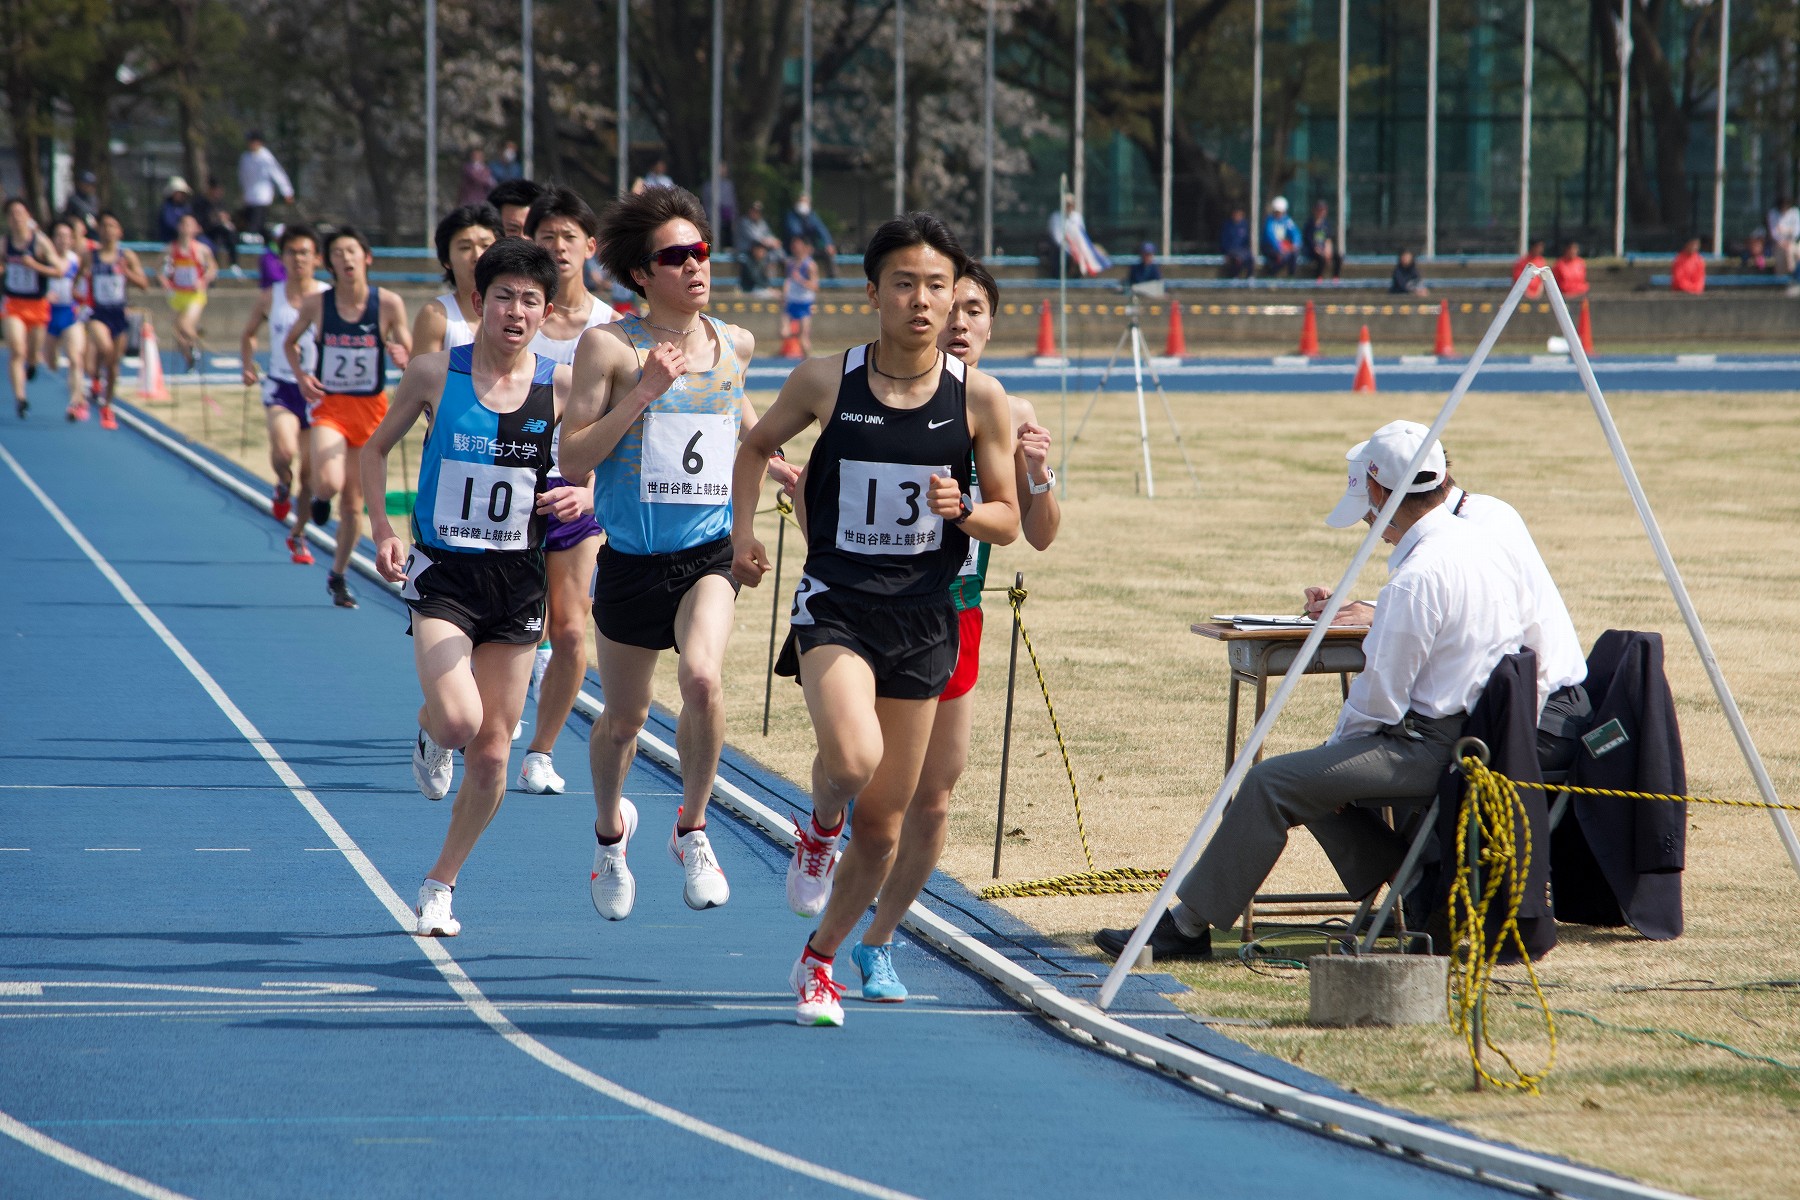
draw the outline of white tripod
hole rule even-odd
[[[1147,497],[1155,498],[1148,431],[1144,379],[1147,368],[1163,408],[1176,444],[1189,474],[1198,489],[1200,481],[1183,443],[1181,434],[1160,379],[1153,366],[1146,363],[1149,356],[1141,333],[1138,302],[1141,297],[1162,298],[1165,288],[1160,280],[1126,287],[1128,326],[1122,333],[1113,353],[1070,442],[1078,441],[1121,355],[1129,342],[1136,391],[1140,438]]]

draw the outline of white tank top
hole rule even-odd
[[[548,337],[540,330],[528,347],[533,351],[562,365],[572,365],[581,334],[571,339],[556,339]],[[616,319],[616,314],[609,304],[595,296],[584,332],[599,325],[609,323]],[[561,426],[559,422],[553,437],[551,452],[551,471],[553,475],[559,475],[560,434]]]
[[[443,349],[451,349],[459,346],[472,344],[474,340],[473,332],[468,323],[464,318],[458,301],[454,293],[445,293],[436,298],[445,311],[446,321]]]
[[[298,317],[298,310],[287,300],[285,281],[270,286],[271,300],[268,319],[271,333],[271,350],[268,377],[279,382],[297,383],[284,350],[285,341]],[[298,343],[300,358],[303,363],[312,363],[316,356],[314,329],[309,327]]]

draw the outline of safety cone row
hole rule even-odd
[[[1578,337],[1585,354],[1590,356],[1594,353],[1588,300],[1584,298],[1581,303],[1577,326]]]
[[[1164,357],[1179,358],[1188,354],[1181,314],[1181,304],[1177,301],[1171,301],[1169,308],[1169,322]]]
[[[1066,361],[1058,351],[1050,301],[1044,300],[1040,308],[1036,353],[1033,365],[1042,366],[1057,366],[1064,365]]]
[[[1450,314],[1448,301],[1441,301],[1438,317],[1433,355],[1440,357],[1453,357],[1456,353],[1453,340]]]
[[[1320,354],[1316,313],[1313,301],[1309,300],[1306,304],[1300,341],[1297,353],[1304,356],[1315,357]]]
[[[1372,346],[1367,325],[1362,325],[1356,355],[1356,370],[1352,385],[1353,392],[1373,392],[1377,391],[1373,362]]]
[[[147,319],[142,323],[138,399],[144,401],[168,401],[170,397],[166,387],[154,325]]]

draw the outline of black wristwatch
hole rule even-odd
[[[960,509],[958,515],[951,519],[951,523],[959,526],[972,514],[974,510],[970,495],[964,491],[959,497]]]

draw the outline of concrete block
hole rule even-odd
[[[1437,1024],[1446,1020],[1445,1000],[1448,959],[1439,956],[1382,954],[1376,955],[1320,955],[1309,958],[1310,990],[1309,1024],[1324,1026],[1347,1026]]]

